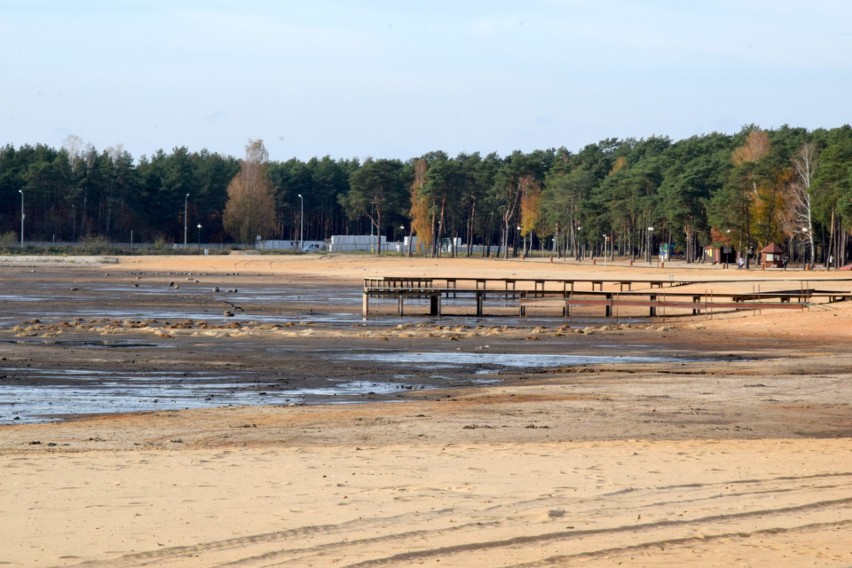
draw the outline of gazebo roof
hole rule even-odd
[[[760,253],[772,253],[774,254],[783,253],[784,251],[780,246],[775,243],[772,243],[760,250]]]

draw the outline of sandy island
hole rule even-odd
[[[514,375],[499,384],[413,392],[398,402],[310,406],[270,405],[94,416],[56,423],[0,426],[0,535],[0,566],[490,566],[852,566],[852,301],[801,311],[734,312],[625,325],[604,322],[578,330],[555,319],[552,326],[510,329],[468,328],[454,324],[357,329],[245,326],[238,330],[199,324],[145,330],[94,318],[58,325],[34,320],[51,309],[38,305],[1,331],[0,354],[8,370],[65,356],[100,358],[99,365],[137,365],[119,350],[79,352],[25,339],[142,336],[187,347],[186,365],[214,364],[218,347],[234,340],[303,345],[306,351],[328,342],[471,350],[494,346],[536,345],[541,352],[603,337],[608,344],[636,350],[644,345],[713,355],[708,361],[556,369]],[[4,295],[68,278],[62,289],[76,290],[95,280],[172,279],[187,272],[183,287],[235,280],[279,285],[328,283],[357,288],[367,276],[441,274],[527,277],[628,278],[650,272],[659,277],[729,280],[747,292],[755,286],[737,279],[838,278],[832,287],[852,292],[849,272],[739,271],[706,266],[651,267],[517,261],[310,256],[294,257],[238,255],[201,257],[131,257],[74,264],[71,277],[68,263],[0,262]],[[267,364],[282,373],[292,361],[271,358]]]

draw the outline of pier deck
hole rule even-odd
[[[371,317],[371,302],[377,300],[395,300],[397,316],[405,315],[406,301],[428,301],[428,316],[444,317],[444,303],[451,300],[454,308],[467,305],[473,307],[451,315],[486,316],[486,307],[495,307],[489,312],[515,313],[523,319],[532,310],[546,315],[571,316],[573,309],[590,308],[603,308],[603,317],[612,317],[616,313],[647,307],[647,316],[701,314],[730,310],[806,309],[814,303],[831,303],[852,299],[852,290],[823,290],[808,286],[814,280],[753,281],[758,287],[753,293],[673,290],[678,287],[740,284],[744,281],[717,280],[647,279],[567,279],[448,277],[389,277],[364,279],[362,314],[365,319]],[[759,287],[776,284],[787,289],[761,291]],[[843,281],[834,279],[834,283],[852,282],[852,278]],[[799,284],[799,288],[790,289],[791,283]]]

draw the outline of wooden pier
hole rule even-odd
[[[815,279],[796,281],[752,281],[756,289],[751,293],[715,292],[706,288],[700,292],[675,289],[683,287],[695,288],[715,285],[718,289],[731,284],[743,285],[744,281],[717,280],[635,279],[554,279],[526,278],[428,277],[393,277],[364,278],[362,314],[365,319],[371,317],[371,305],[376,301],[389,300],[396,304],[396,316],[406,315],[406,303],[429,304],[425,315],[436,317],[445,316],[444,304],[452,301],[453,307],[472,306],[450,315],[482,317],[486,315],[516,315],[523,318],[534,312],[540,315],[568,317],[585,308],[602,308],[595,314],[608,318],[629,312],[633,316],[690,315],[708,314],[717,311],[783,309],[803,310],[814,303],[830,303],[852,299],[851,291],[815,289],[808,284]],[[787,289],[761,291],[760,286],[777,284]],[[834,283],[848,282],[852,280],[830,280]],[[791,283],[796,283],[800,287],[791,289]]]

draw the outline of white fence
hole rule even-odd
[[[386,251],[388,244],[385,236],[378,237],[370,235],[336,235],[331,237],[331,242],[329,248],[331,252],[373,251],[379,241],[382,250]]]

